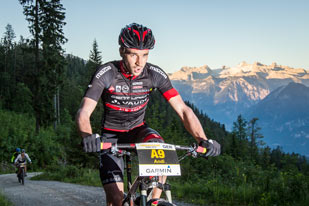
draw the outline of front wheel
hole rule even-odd
[[[21,174],[21,182],[24,186],[25,172],[24,168],[22,168],[21,172],[20,176]]]
[[[176,205],[167,201],[163,199],[152,199],[148,201],[146,206],[176,206]]]

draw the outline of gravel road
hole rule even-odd
[[[105,194],[102,187],[98,187],[86,186],[75,184],[65,183],[54,181],[35,181],[29,180],[31,177],[36,175],[39,173],[28,173],[28,177],[26,177],[25,181],[25,185],[21,185],[18,181],[16,174],[10,174],[0,175],[0,191],[16,206],[87,206],[105,206]],[[175,201],[176,204],[180,206],[195,206],[190,204]]]
[[[74,184],[65,183],[53,181],[33,181],[28,179],[37,174],[35,173],[28,173],[28,177],[26,177],[25,184],[24,186],[19,183],[16,174],[10,174],[0,175],[0,189],[3,194],[17,206],[86,206],[99,206],[105,205],[105,195],[102,187],[97,187],[85,186]]]

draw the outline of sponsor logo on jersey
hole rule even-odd
[[[122,91],[125,93],[128,93],[129,91],[129,87],[127,85],[123,85],[122,87]]]
[[[138,85],[143,85],[143,82],[133,82],[132,84],[133,86]]]
[[[116,89],[112,86],[109,87],[111,88],[107,89],[111,92],[112,92]]]
[[[142,89],[144,87],[142,86],[133,86],[132,89]]]
[[[133,106],[139,105],[144,103],[149,99],[143,99],[145,100],[133,101],[122,101],[122,104],[125,105],[130,105],[128,106],[132,105],[130,106],[135,105]]]
[[[120,85],[116,85],[116,92],[121,92],[121,86]]]
[[[116,104],[121,105],[121,103],[116,99],[115,99],[111,101],[112,104]]]
[[[160,74],[166,79],[167,79],[167,76],[161,69],[151,66],[150,65],[150,69]]]
[[[130,98],[130,96],[122,96],[112,95],[111,98],[119,100],[129,100]]]
[[[111,69],[111,66],[108,66],[103,68],[96,74],[96,78],[98,79],[105,73]]]

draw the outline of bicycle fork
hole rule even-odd
[[[167,183],[161,184],[163,183],[161,183],[156,180],[153,185],[152,188],[155,187],[160,189],[165,193],[166,199],[169,203],[172,203],[171,187],[171,185]],[[152,194],[153,190],[148,194],[148,198],[147,200],[148,202],[151,198],[152,200]],[[147,184],[146,187],[147,189]],[[149,184],[148,187],[149,189]],[[156,176],[155,178],[157,178]]]

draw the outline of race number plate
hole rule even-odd
[[[162,143],[157,143],[154,142],[150,143],[140,143],[136,144],[136,146],[139,162],[139,176],[181,176],[180,166],[178,161],[178,157],[176,151],[175,146],[173,145]]]

